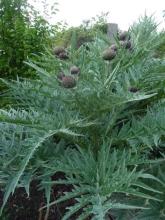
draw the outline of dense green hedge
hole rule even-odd
[[[16,75],[23,76],[30,76],[34,73],[28,71],[29,68],[23,62],[34,53],[37,54],[44,51],[46,46],[47,48],[51,42],[51,35],[52,29],[48,23],[29,5],[27,0],[0,0],[0,61],[0,77],[11,78],[15,77]]]

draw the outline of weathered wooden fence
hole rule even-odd
[[[108,25],[107,29],[107,33],[110,38],[112,42],[112,44],[115,40],[115,38],[113,38],[117,35],[118,29],[118,24],[114,23],[110,23],[106,24]]]

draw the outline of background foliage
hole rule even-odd
[[[32,53],[38,54],[45,51],[45,47],[51,47],[51,38],[50,34],[52,33],[52,28],[45,19],[38,14],[31,5],[28,4],[27,0],[0,0],[0,18],[1,16],[0,23],[0,73],[1,77],[13,78],[17,75],[22,76],[28,76],[32,74],[32,71],[29,71],[28,67],[22,62],[28,59],[27,58],[32,56]]]
[[[101,13],[101,15],[98,15],[90,20],[85,20],[81,25],[77,27],[73,27],[69,28],[68,27],[64,25],[60,25],[61,29],[60,27],[59,32],[57,28],[57,30],[56,37],[54,43],[57,45],[65,46],[66,47],[70,45],[71,39],[74,33],[75,36],[76,34],[76,48],[78,48],[83,44],[91,41],[94,39],[95,35],[99,33],[100,32],[106,34],[107,32],[107,19],[108,13]]]

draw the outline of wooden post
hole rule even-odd
[[[118,30],[118,24],[114,23],[110,23],[106,24],[108,25],[107,29],[107,33],[110,38],[112,43],[116,42],[115,41],[115,38],[113,37],[116,37]]]

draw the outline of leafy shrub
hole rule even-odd
[[[102,220],[109,216],[114,216],[119,220],[128,218],[137,219],[158,215],[160,220],[164,218],[164,188],[165,184],[162,175],[164,171],[164,152],[165,106],[164,98],[165,74],[164,76],[165,61],[154,57],[155,50],[162,42],[162,35],[156,32],[156,25],[151,18],[145,17],[130,28],[130,32],[132,46],[131,50],[123,48],[116,39],[118,50],[114,59],[106,62],[102,57],[102,53],[110,44],[109,39],[104,35],[96,36],[93,42],[88,43],[89,50],[82,46],[78,50],[74,50],[74,39],[68,50],[69,60],[62,60],[48,52],[44,54],[34,62],[30,61],[27,64],[37,71],[39,78],[36,80],[19,78],[15,81],[8,81],[2,80],[9,88],[8,95],[15,103],[8,108],[0,110],[0,153],[1,157],[0,164],[0,184],[4,191],[4,198],[3,209],[10,195],[18,187],[24,187],[29,196],[30,181],[35,180],[40,181],[39,187],[45,190],[47,203],[45,207],[49,210],[50,206],[70,199],[74,199],[74,204],[66,209],[63,219],[69,219],[75,212],[79,215],[76,219],[84,219],[88,218]],[[76,88],[64,88],[58,78],[58,74],[62,71],[66,75],[71,76],[69,68],[74,65],[80,67],[80,75],[74,76],[76,81]],[[71,185],[72,190],[58,197],[55,201],[51,201],[51,187],[62,184]],[[59,172],[65,173],[65,179],[52,180],[52,176]],[[159,151],[158,158],[152,153]],[[154,170],[161,167],[159,174]],[[152,209],[153,205],[158,208]]]
[[[50,46],[51,40],[50,34],[51,32],[51,28],[45,20],[28,4],[26,0],[0,0],[0,18],[1,16],[0,23],[0,73],[1,77],[6,77],[13,78],[17,75],[24,76],[30,76],[32,73],[23,62],[29,57],[31,57],[32,53],[38,54],[46,50],[44,48]]]

